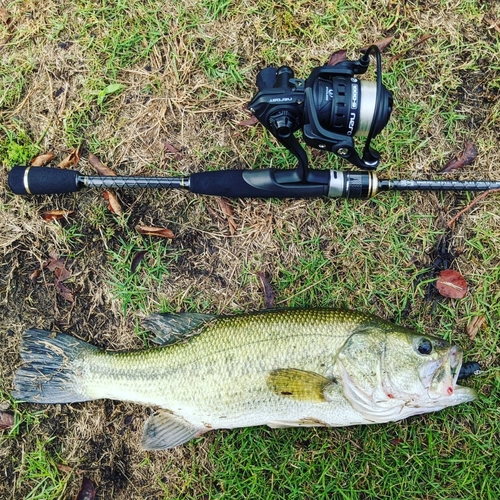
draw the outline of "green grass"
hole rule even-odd
[[[125,214],[113,215],[101,195],[86,191],[73,195],[22,199],[5,192],[1,195],[0,242],[0,311],[2,331],[13,329],[17,338],[27,325],[67,331],[102,344],[135,345],[137,335],[147,343],[139,322],[144,315],[157,311],[191,311],[226,314],[263,307],[264,299],[257,272],[265,272],[273,288],[277,307],[337,306],[366,311],[462,345],[468,359],[480,361],[485,372],[469,381],[481,394],[477,402],[393,424],[337,429],[242,429],[210,433],[171,453],[143,454],[129,437],[141,433],[143,413],[111,402],[51,407],[18,404],[9,398],[15,344],[0,348],[0,400],[9,402],[17,423],[0,437],[1,498],[76,498],[80,478],[60,471],[56,465],[81,466],[90,474],[103,498],[223,499],[498,499],[500,495],[499,405],[500,283],[498,195],[494,193],[471,209],[455,224],[453,244],[462,252],[453,266],[467,278],[470,293],[462,300],[427,301],[433,248],[446,230],[445,223],[476,195],[416,193],[383,193],[371,200],[231,200],[236,232],[231,235],[225,215],[215,199],[176,192],[120,192]],[[9,26],[0,19],[0,160],[4,175],[14,164],[26,164],[38,154],[52,149],[62,160],[70,147],[82,146],[81,172],[94,173],[86,158],[91,151],[119,174],[186,175],[192,172],[238,168],[289,168],[297,162],[263,127],[242,127],[237,124],[249,117],[243,109],[256,92],[255,75],[264,65],[290,65],[301,79],[343,47],[354,60],[362,47],[390,35],[395,37],[383,55],[384,83],[395,94],[395,108],[388,126],[372,143],[382,154],[380,178],[443,178],[436,172],[471,139],[480,152],[477,161],[448,177],[500,179],[498,144],[500,129],[500,36],[492,24],[499,19],[492,3],[473,0],[426,2],[370,2],[366,0],[259,2],[212,1],[172,2],[110,0],[36,3],[30,0],[3,2],[13,20]],[[53,253],[72,260],[74,304],[66,304],[53,294],[53,283],[29,277]],[[348,170],[351,166],[333,156],[308,150],[311,167]],[[134,228],[137,223],[173,228],[174,241],[140,236]],[[54,207],[75,210],[68,220],[40,226],[40,211]],[[473,339],[465,332],[470,320],[484,315],[484,326]],[[19,238],[4,247],[14,224],[23,228]],[[123,425],[123,411],[136,411],[132,425]],[[165,142],[180,149],[180,160],[165,149]],[[138,252],[146,252],[134,271],[131,264]],[[58,427],[52,422],[62,413],[68,418]],[[92,438],[85,434],[90,416],[92,411]]]
[[[34,450],[26,454],[20,467],[18,484],[25,489],[28,485],[29,493],[22,498],[29,500],[64,499],[67,484],[71,477],[67,472],[63,472],[57,467],[60,462],[60,457],[53,457],[51,452],[47,450],[50,440],[42,442],[37,442]]]

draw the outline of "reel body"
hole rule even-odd
[[[344,61],[334,66],[326,66],[314,68],[307,80],[295,79],[293,70],[286,66],[278,68],[268,67],[261,70],[257,76],[257,84],[259,91],[249,104],[249,108],[262,124],[275,136],[277,140],[298,158],[297,176],[304,181],[307,176],[307,155],[293,133],[301,129],[305,143],[311,147],[332,152],[358,167],[367,170],[373,170],[378,166],[380,159],[379,153],[370,147],[370,142],[387,125],[393,105],[393,96],[381,82],[381,60],[379,48],[372,45],[358,61]],[[377,82],[361,81],[355,76],[364,73],[368,70],[370,52],[375,52],[377,59]],[[357,153],[354,143],[354,136],[367,137],[362,156]]]

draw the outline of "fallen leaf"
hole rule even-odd
[[[111,169],[104,165],[97,156],[91,153],[89,153],[89,155],[88,159],[90,164],[92,165],[99,175],[104,176],[116,176],[116,173]]]
[[[167,228],[161,228],[157,227],[149,226],[136,225],[135,228],[140,234],[148,236],[155,236],[172,239],[175,238],[174,232]]]
[[[94,500],[96,495],[95,487],[92,481],[85,477],[83,477],[82,484],[81,488],[75,500]]]
[[[236,125],[241,126],[246,126],[251,127],[257,125],[259,122],[258,118],[254,115],[252,115],[249,119],[241,121]]]
[[[331,54],[328,60],[327,65],[329,66],[333,66],[339,63],[347,60],[346,53],[347,55],[347,51],[343,49],[341,49]]]
[[[389,441],[391,445],[396,446],[404,443],[404,440],[401,438],[394,438]]]
[[[479,330],[482,328],[486,321],[486,318],[483,316],[476,316],[470,321],[466,328],[466,331],[470,339],[473,340],[476,336]]]
[[[55,257],[51,255],[47,261],[43,264],[43,267],[45,267],[51,271],[53,272],[54,271],[59,268],[65,267],[65,261],[62,259]]]
[[[264,295],[264,300],[266,308],[273,308],[275,304],[275,294],[273,289],[270,283],[267,278],[263,272],[259,271],[257,274],[260,280],[263,287]]]
[[[0,7],[0,20],[3,24],[7,25],[10,23],[11,19],[11,17],[9,13],[6,9]]]
[[[121,205],[118,200],[117,196],[112,192],[106,189],[103,193],[104,198],[108,201],[108,207],[111,212],[118,215],[122,214],[123,211]]]
[[[228,223],[229,227],[230,234],[233,236],[237,228],[237,225],[234,219],[233,215],[233,211],[230,205],[222,198],[218,198],[217,200],[219,207],[224,214],[226,215],[226,219]]]
[[[67,474],[69,474],[73,472],[73,468],[63,464],[57,464],[56,466],[58,470]]]
[[[66,287],[67,286],[62,283],[66,280],[71,277],[71,273],[66,267],[66,263],[63,259],[52,256],[50,256],[48,260],[42,265],[50,271],[54,272],[54,283],[56,290],[56,292],[60,295],[66,300],[72,303],[74,302],[74,296],[71,290]]]
[[[164,146],[165,148],[168,152],[173,154],[175,159],[178,160],[179,160],[183,157],[179,154],[179,150],[174,146],[166,141],[164,141]]]
[[[74,301],[74,297],[72,291],[66,287],[63,283],[56,278],[55,283],[56,290],[59,295],[69,302],[73,303]]]
[[[390,44],[394,38],[393,36],[390,36],[376,42],[370,45],[375,45],[379,48],[380,52],[383,52]],[[369,47],[369,46],[362,48],[361,51],[363,53],[367,51]]]
[[[457,169],[470,164],[477,158],[478,152],[475,146],[469,141],[467,141],[464,149],[459,155],[448,162],[440,172],[441,173],[445,173],[450,172]]]
[[[2,411],[0,411],[0,429],[9,429],[13,427],[14,425],[14,415],[10,413]]]
[[[143,259],[147,253],[147,251],[138,251],[134,256],[132,260],[131,267],[131,274],[135,273],[139,264]]]
[[[78,163],[80,159],[80,147],[76,148],[71,149],[67,157],[62,160],[58,165],[58,167],[62,169],[66,169],[77,164],[79,164]]]
[[[31,166],[40,167],[40,166],[44,166],[51,162],[55,157],[56,155],[51,151],[50,150],[49,152],[39,155],[32,160],[31,162]]]
[[[464,298],[468,289],[467,282],[459,272],[448,269],[447,270],[441,271],[436,282],[436,288],[441,295],[446,297],[458,299]]]
[[[58,220],[64,218],[65,218],[74,213],[74,211],[70,210],[48,210],[50,211],[45,211],[41,213],[41,217],[46,221]]]

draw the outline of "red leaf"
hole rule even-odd
[[[75,500],[94,500],[96,494],[95,487],[92,481],[85,477],[83,477],[82,484],[80,491],[77,496]]]
[[[2,411],[0,411],[0,429],[9,429],[13,427],[14,425],[14,416],[10,413]]]
[[[339,63],[347,60],[346,53],[347,55],[347,51],[343,49],[341,49],[331,54],[328,60],[327,65],[329,66],[333,66]]]
[[[464,298],[467,293],[468,287],[467,283],[461,274],[456,271],[448,269],[441,272],[436,283],[436,287],[438,291],[442,296],[458,299]]]
[[[166,228],[161,228],[149,226],[144,226],[138,225],[134,227],[140,234],[150,236],[155,236],[172,239],[175,238],[175,234],[170,229]]]
[[[467,141],[464,149],[459,155],[448,162],[440,171],[440,173],[445,173],[450,172],[457,169],[470,164],[477,158],[478,152],[474,145],[469,141]]]

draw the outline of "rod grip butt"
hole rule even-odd
[[[14,166],[8,174],[8,183],[9,187],[13,193],[20,195],[53,194],[75,192],[79,190],[78,182],[79,172],[72,170],[66,170],[48,167]]]

